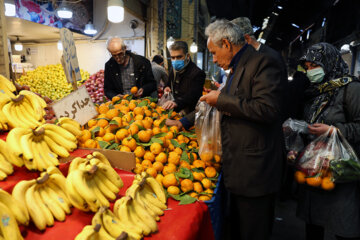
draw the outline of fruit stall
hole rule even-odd
[[[92,237],[103,239],[215,239],[208,204],[214,202],[218,184],[221,156],[208,152],[199,153],[199,147],[194,130],[187,132],[165,125],[166,119],[180,119],[176,112],[166,111],[157,105],[155,99],[148,98],[136,99],[131,95],[114,98],[108,101],[95,93],[93,101],[100,103],[96,105],[97,116],[82,126],[72,119],[65,117],[44,120],[46,109],[51,109],[44,96],[51,97],[46,91],[39,95],[23,88],[15,95],[16,87],[8,80],[1,76],[0,81],[0,128],[3,132],[0,136],[0,188],[0,211],[2,222],[0,235],[5,239],[87,239]],[[103,78],[103,72],[99,71],[84,83],[90,94],[92,85]],[[130,158],[134,161],[132,167],[120,162]],[[106,153],[114,154],[115,158]]]

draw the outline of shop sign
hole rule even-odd
[[[84,85],[78,88],[78,89],[62,99],[56,102],[52,106],[54,111],[57,118],[66,117],[72,118],[78,122],[83,125],[96,116],[97,112],[93,103]]]

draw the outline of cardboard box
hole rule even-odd
[[[125,152],[114,150],[99,149],[93,148],[80,148],[78,149],[86,150],[88,150],[84,152],[84,156],[80,156],[82,157],[86,157],[86,155],[91,153],[97,151],[101,153],[106,156],[110,163],[113,167],[128,171],[130,171],[130,172],[134,169],[136,165],[135,154],[131,152]],[[66,158],[61,158],[59,159],[60,163],[65,163],[70,161],[77,157],[78,156],[74,155]]]

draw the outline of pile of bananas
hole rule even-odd
[[[14,84],[8,79],[2,75],[0,73],[0,97],[4,96],[11,97],[15,97],[14,93],[16,90],[16,88]]]
[[[96,212],[102,206],[110,207],[109,199],[114,200],[116,199],[116,195],[123,186],[123,181],[117,173],[111,166],[109,162],[105,156],[98,152],[95,152],[91,155],[89,155],[85,158],[76,158],[71,162],[68,175],[66,181],[66,187],[69,198],[73,206],[83,211],[89,211]]]
[[[0,139],[0,181],[5,180],[8,175],[12,174],[14,170],[13,169],[12,162],[15,166],[16,164],[11,161],[9,160],[11,160],[8,156],[8,150],[7,152],[6,142]]]
[[[61,221],[65,221],[66,215],[71,213],[70,209],[71,205],[66,195],[65,182],[66,180],[58,168],[54,167],[49,167],[46,171],[41,174],[39,178],[26,181],[26,180],[20,182],[16,184],[12,192],[12,196],[20,203],[19,205],[26,207],[31,219],[39,230],[45,230],[46,226],[54,226],[54,219]]]
[[[21,224],[27,226],[29,223],[29,214],[27,208],[19,201],[7,192],[1,189],[0,190],[0,217],[1,221],[0,228],[0,239],[11,240],[22,240],[23,238],[19,229],[18,224]]]
[[[46,96],[53,100],[61,99],[69,94],[73,90],[71,84],[67,82],[65,74],[63,68],[61,64],[54,65],[39,66],[34,70],[28,72],[19,79],[18,78],[18,83],[22,85],[26,85],[30,87],[31,90],[44,96]],[[81,69],[80,71],[81,77],[84,80],[88,79],[90,75],[88,72]]]
[[[30,170],[37,170],[42,171],[51,166],[59,166],[58,156],[63,157],[68,157],[70,152],[74,151],[77,147],[77,134],[80,134],[80,126],[76,121],[67,118],[61,120],[62,124],[56,125],[47,123],[40,126],[35,130],[27,128],[15,128],[10,131],[7,137],[8,155],[11,155],[10,163],[16,161],[18,166],[25,164],[25,167]]]

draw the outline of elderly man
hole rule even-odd
[[[126,46],[121,38],[114,37],[108,40],[107,49],[112,56],[105,65],[104,86],[105,95],[110,99],[118,95],[130,94],[131,87],[137,86],[138,91],[135,95],[138,97],[143,96],[149,96],[152,92],[156,91],[156,82],[153,75],[150,61],[143,57],[132,53],[126,50]]]
[[[243,34],[239,26],[227,20],[218,20],[206,27],[206,34],[208,38],[207,46],[213,57],[213,61],[226,70],[230,69],[230,74],[225,86],[221,91],[212,91],[199,99],[215,107],[222,113],[221,126],[222,152],[222,163],[225,188],[228,192],[230,221],[224,224],[227,228],[228,238],[244,240],[264,240],[270,237],[274,217],[275,195],[280,189],[283,167],[283,138],[281,125],[282,99],[281,68],[271,56],[259,53],[252,47],[245,42]],[[187,127],[194,121],[194,114],[190,114],[178,122],[169,122],[167,123]]]

